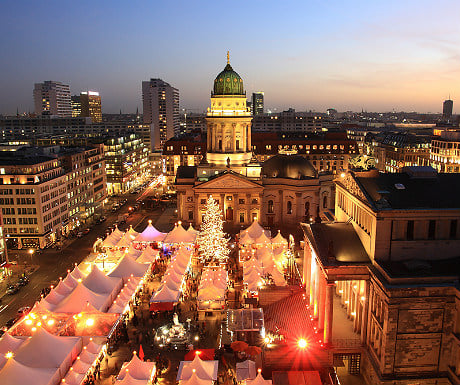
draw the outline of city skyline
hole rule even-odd
[[[460,9],[460,4],[450,1],[407,1],[403,6],[395,1],[378,4],[356,1],[343,5],[338,2],[314,3],[293,2],[283,5],[272,2],[234,3],[233,8],[206,2],[199,7],[184,2],[179,5],[131,3],[129,7],[120,2],[111,2],[67,4],[56,2],[43,6],[30,1],[4,3],[1,28],[4,51],[10,56],[0,64],[1,76],[0,114],[33,111],[33,84],[50,79],[70,85],[72,95],[86,89],[98,89],[103,99],[102,110],[106,113],[142,111],[142,79],[161,78],[180,91],[180,106],[191,111],[203,111],[208,107],[212,81],[225,65],[226,50],[230,50],[230,62],[242,78],[248,99],[253,91],[264,91],[266,108],[324,111],[329,107],[341,111],[352,110],[383,111],[399,110],[438,113],[442,111],[442,101],[450,96],[455,101],[458,91],[460,27],[454,18]]]

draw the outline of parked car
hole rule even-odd
[[[85,235],[89,233],[91,231],[89,230],[91,229],[87,228],[82,231],[83,235]]]
[[[84,236],[83,232],[78,232],[77,234],[77,238],[82,238]]]
[[[12,285],[8,286],[6,290],[6,294],[11,295],[15,294],[20,290],[20,286],[17,284]]]
[[[21,315],[25,315],[29,313],[31,309],[31,307],[27,306],[23,307],[22,307],[16,312]]]

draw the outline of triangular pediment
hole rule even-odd
[[[207,189],[205,190],[214,189],[218,190],[223,189],[232,189],[236,188],[243,189],[251,188],[262,189],[261,185],[245,177],[235,173],[226,173],[224,174],[218,175],[207,181],[199,184],[194,187],[195,190]]]

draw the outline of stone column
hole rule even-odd
[[[367,329],[366,333],[366,337],[367,345],[370,345],[371,333],[371,322],[368,322],[371,318],[371,314],[373,306],[372,305],[374,298],[374,292],[373,287],[372,287],[369,282],[368,287],[369,293],[369,297],[367,300],[368,312],[368,320],[367,325],[365,325],[366,330]]]
[[[306,292],[309,300],[311,298],[309,298],[311,279],[311,258],[312,258],[310,246],[308,242],[308,241],[305,242],[304,251],[304,277]]]
[[[237,125],[236,124],[232,124],[232,143],[231,152],[235,153],[236,151],[237,153],[236,144],[236,129]]]
[[[332,330],[333,318],[334,296],[334,284],[328,282],[326,288],[325,309],[324,332],[324,343],[328,344],[332,344]]]
[[[325,311],[326,302],[325,298],[326,294],[326,285],[327,283],[325,277],[321,274],[320,273],[319,282],[319,293],[318,310],[319,308],[318,315],[318,327],[319,331],[324,329]]]
[[[364,290],[364,296],[362,312],[361,321],[362,319],[361,326],[361,341],[364,345],[365,344],[367,336],[367,327],[369,312],[369,296],[370,292],[369,283],[366,279],[364,282],[365,287]]]
[[[247,147],[246,147],[248,152],[250,152],[252,151],[251,134],[251,125],[250,123],[246,125],[246,129],[245,142],[247,143]]]

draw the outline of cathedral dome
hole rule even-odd
[[[288,155],[280,154],[272,157],[263,163],[262,168],[261,175],[268,178],[283,178],[298,179],[315,178],[317,177],[317,173],[313,165],[307,159],[300,155]]]
[[[223,71],[219,73],[214,81],[213,94],[214,96],[219,95],[239,95],[244,96],[245,94],[243,86],[243,82],[240,76],[234,71],[229,62],[229,59],[227,55],[227,64]]]

